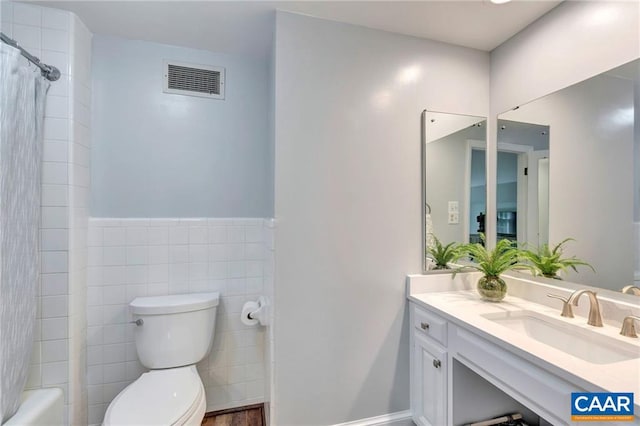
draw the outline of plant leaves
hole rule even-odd
[[[565,271],[569,268],[578,273],[577,266],[587,266],[595,272],[595,269],[588,263],[575,257],[562,257],[565,244],[570,241],[576,241],[572,238],[566,238],[551,249],[548,244],[544,244],[535,250],[529,249],[522,251],[521,255],[536,271],[536,273],[547,277],[555,277],[559,271]]]

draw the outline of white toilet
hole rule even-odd
[[[108,407],[103,424],[107,426],[134,425],[200,425],[206,411],[206,400],[203,384],[197,372],[195,364],[205,358],[210,350],[213,339],[216,311],[219,300],[219,293],[190,294],[135,298],[130,304],[135,330],[136,349],[141,363],[152,371],[143,374],[135,381],[118,394]]]

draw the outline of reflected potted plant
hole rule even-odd
[[[586,266],[595,272],[595,269],[588,263],[576,257],[562,257],[565,243],[569,241],[576,241],[572,238],[566,238],[552,248],[548,244],[544,244],[535,250],[526,249],[521,251],[522,257],[528,261],[534,267],[536,275],[541,275],[547,278],[562,280],[558,273],[560,271],[566,271],[569,267],[578,273],[577,266]]]
[[[430,234],[433,239],[433,243],[427,249],[427,255],[434,263],[433,270],[444,270],[451,269],[449,264],[456,261],[465,255],[465,252],[461,250],[463,244],[453,242],[443,245],[439,239],[434,234]]]
[[[535,271],[532,266],[524,262],[519,249],[513,245],[511,241],[506,239],[500,240],[492,250],[488,250],[485,246],[485,238],[484,234],[479,234],[483,243],[474,243],[466,244],[462,247],[462,251],[469,256],[474,263],[470,264],[458,269],[458,270],[470,268],[482,272],[483,276],[478,280],[477,289],[482,299],[493,302],[499,302],[506,296],[507,286],[505,282],[499,275],[510,270],[525,269]]]

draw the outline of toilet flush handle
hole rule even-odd
[[[138,319],[134,321],[130,321],[130,323],[132,323],[136,325],[137,326],[142,326],[144,323],[143,319]]]

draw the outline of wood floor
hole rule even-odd
[[[259,404],[250,406],[233,409],[207,413],[203,419],[202,426],[264,426],[264,417],[263,404]]]

